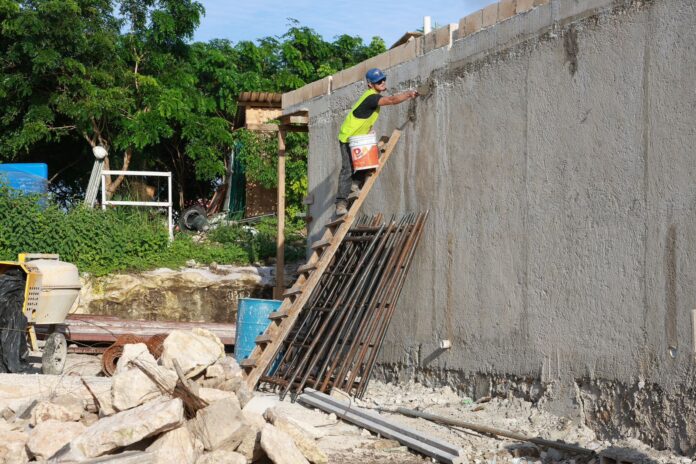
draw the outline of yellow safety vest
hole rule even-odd
[[[349,137],[368,134],[379,117],[380,108],[379,105],[369,118],[365,119],[356,118],[353,113],[358,106],[368,97],[378,93],[373,89],[368,89],[358,100],[351,109],[344,121],[340,129],[338,138],[340,142],[348,143]]]

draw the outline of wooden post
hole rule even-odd
[[[284,279],[284,223],[285,218],[284,214],[285,206],[285,151],[286,147],[285,142],[286,132],[283,130],[278,130],[278,176],[277,199],[277,213],[278,217],[277,236],[276,271],[276,285],[274,291],[274,298],[280,300],[285,290]]]

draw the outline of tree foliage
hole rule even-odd
[[[225,157],[245,138],[247,172],[266,185],[274,184],[274,160],[263,154],[264,141],[245,134],[234,135],[232,126],[238,94],[244,91],[287,92],[385,51],[384,41],[376,37],[367,46],[360,38],[343,35],[328,43],[318,33],[292,19],[285,34],[235,43],[220,39],[204,43],[190,42],[205,10],[196,0],[0,0],[0,162],[49,160],[49,170],[58,174],[52,185],[71,190],[87,184],[92,161],[91,148],[101,144],[109,152],[107,167],[114,169],[153,169],[173,171],[181,206],[189,198],[208,195],[215,182],[225,173]],[[302,185],[306,190],[306,136],[292,136],[288,142],[288,184],[292,203],[301,201]],[[114,193],[122,179],[113,179],[108,192]]]

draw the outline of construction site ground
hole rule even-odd
[[[659,464],[679,464],[696,463],[696,460],[653,449],[635,439],[622,439],[614,441],[600,441],[594,432],[586,426],[546,412],[533,403],[517,398],[486,398],[477,402],[458,394],[448,387],[432,388],[417,383],[395,384],[372,381],[363,400],[350,400],[357,406],[377,410],[394,422],[415,429],[424,435],[441,439],[461,447],[464,463],[577,463],[601,463],[625,462]],[[414,453],[397,442],[381,437],[339,419],[334,415],[291,402],[288,397],[282,402],[274,392],[260,390],[249,405],[260,414],[270,407],[277,407],[302,425],[308,435],[313,436],[331,463],[342,464],[357,463],[378,463],[411,464],[433,462],[430,458]],[[408,418],[400,414],[385,412],[399,407],[419,410],[468,422],[516,432],[529,436],[561,441],[591,449],[609,456],[615,456],[616,461],[569,455],[554,449],[540,449],[529,443],[486,436],[469,430],[450,428],[421,419]],[[96,376],[101,370],[100,355],[72,354],[68,355],[64,375]],[[32,353],[32,371],[40,373],[40,353]]]

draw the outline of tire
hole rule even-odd
[[[180,230],[188,232],[195,232],[207,230],[209,226],[208,223],[206,211],[202,206],[193,206],[184,210],[181,214],[179,221]]]
[[[42,373],[50,375],[58,375],[62,374],[66,362],[67,354],[67,342],[64,335],[61,333],[51,333],[46,341],[42,357]]]

